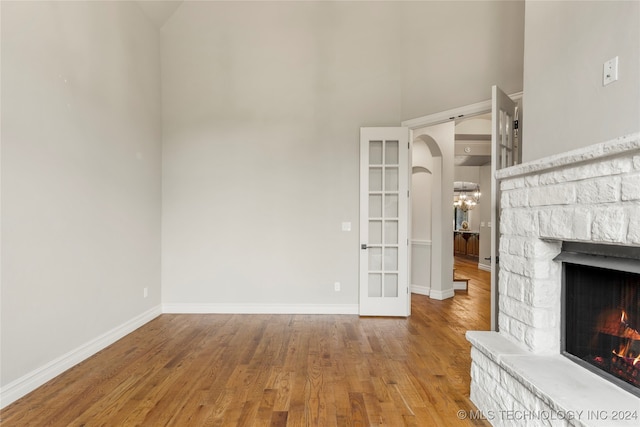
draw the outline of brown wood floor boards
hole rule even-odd
[[[188,315],[164,314],[2,410],[0,426],[358,426],[445,426],[488,425],[482,420],[458,420],[457,410],[476,410],[469,400],[470,347],[464,337],[465,330],[489,329],[489,273],[478,270],[475,263],[456,259],[456,275],[469,280],[469,292],[458,292],[453,299],[438,301],[419,295],[412,295],[412,316],[408,318],[363,318],[353,315]]]

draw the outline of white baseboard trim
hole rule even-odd
[[[468,282],[466,281],[454,281],[453,284],[453,289],[456,290],[467,290],[468,288]]]
[[[453,288],[449,289],[443,290],[437,290],[431,289],[430,295],[430,298],[438,300],[442,300],[454,297],[455,293]]]
[[[491,266],[492,265],[481,264],[483,263],[478,263],[478,269],[481,270],[490,272],[492,271]]]
[[[431,288],[426,286],[410,284],[410,289],[411,293],[419,294],[422,295],[429,296]]]
[[[0,389],[0,408],[3,408],[39,387],[60,374],[81,362],[152,320],[161,314],[161,307],[158,305],[126,322],[69,352],[49,362],[43,366],[13,381]]]
[[[225,304],[177,303],[162,304],[162,313],[185,314],[359,314],[359,304],[237,304],[231,303]]]

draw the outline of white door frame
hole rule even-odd
[[[469,117],[492,112],[492,99],[488,100],[448,110],[420,117],[403,121],[400,126],[409,128],[410,134],[410,140],[413,144],[413,131],[417,129],[456,120],[465,117]],[[523,95],[522,91],[507,95],[515,101],[520,101]],[[408,256],[411,260],[411,246],[409,246],[409,252]],[[432,250],[432,257],[436,250]],[[492,176],[492,181],[496,178]],[[495,295],[491,295],[492,300]]]
[[[434,125],[465,117],[470,117],[491,112],[492,108],[492,99],[440,112],[412,119],[403,121],[400,126],[408,127],[411,130],[417,129],[423,127]],[[519,101],[522,98],[523,92],[522,91],[507,95],[515,101]]]

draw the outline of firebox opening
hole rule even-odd
[[[634,248],[587,244],[579,244],[564,242],[561,254],[555,259],[563,262],[562,342],[562,351],[565,356],[636,395],[640,395],[640,248]]]

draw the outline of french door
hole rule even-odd
[[[491,201],[492,205],[491,216],[492,225],[491,240],[491,330],[498,331],[499,280],[500,207],[501,194],[499,184],[495,177],[495,171],[521,163],[522,158],[521,147],[521,133],[518,137],[518,130],[519,125],[517,103],[496,86],[492,86],[492,159],[491,164],[492,184]]]
[[[360,274],[359,314],[367,316],[408,316],[410,312],[408,249],[410,153],[408,128],[367,127],[360,130]]]

